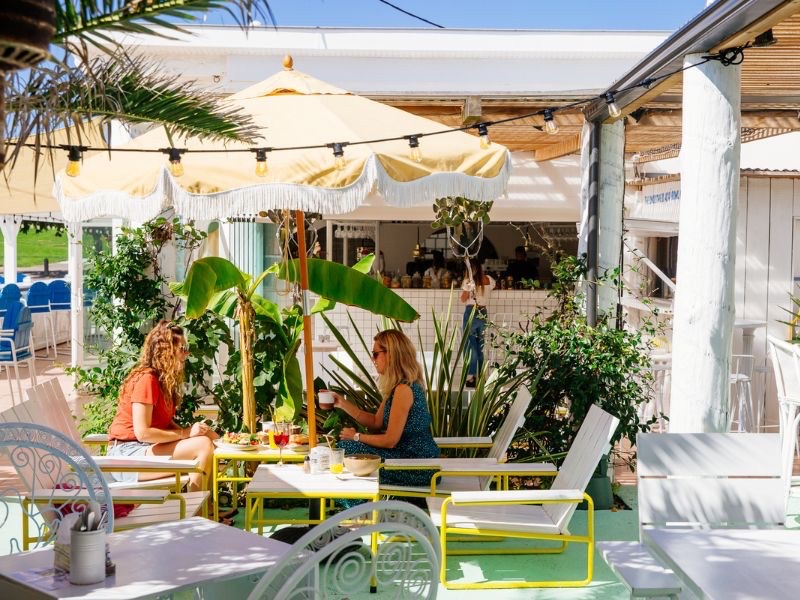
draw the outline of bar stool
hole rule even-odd
[[[55,332],[52,319],[50,304],[50,292],[47,284],[40,282],[35,282],[28,290],[26,296],[26,303],[32,314],[44,314],[44,335],[46,347],[46,356],[49,357],[50,341],[51,339],[54,355],[56,351],[56,341]],[[48,341],[48,327],[51,337]]]
[[[752,379],[754,359],[754,355],[732,355],[732,370],[730,375],[731,393],[731,402],[729,408],[729,423],[728,430],[731,431],[734,423],[736,423],[738,432],[758,432],[759,426],[754,415],[752,400]]]
[[[69,284],[62,280],[55,280],[48,283],[50,309],[53,320],[53,327],[55,332],[58,332],[58,312],[71,312],[71,293]],[[56,345],[56,355],[59,353]]]

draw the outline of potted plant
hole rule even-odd
[[[461,196],[453,197],[448,196],[434,200],[433,208],[435,215],[435,219],[431,226],[435,229],[446,227],[450,241],[451,247],[456,256],[467,258],[477,256],[482,242],[484,226],[490,222],[489,212],[493,204],[492,200],[487,202],[472,200]]]

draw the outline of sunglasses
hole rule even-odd
[[[372,352],[372,356],[373,360],[377,360],[378,356],[381,354],[387,352],[384,350],[380,350],[378,351],[374,351]]]

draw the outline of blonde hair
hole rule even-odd
[[[181,327],[173,325],[166,320],[162,320],[149,332],[144,342],[138,363],[129,374],[123,384],[120,395],[123,395],[128,387],[133,385],[144,373],[152,373],[157,377],[163,395],[166,401],[178,408],[182,400],[184,377],[184,358],[181,354],[182,346],[185,342],[184,332]]]
[[[416,349],[408,337],[398,329],[389,329],[378,333],[373,339],[386,353],[386,366],[383,374],[378,377],[378,388],[384,398],[388,397],[399,382],[406,381],[410,384],[415,381],[422,383],[422,370],[416,358]]]

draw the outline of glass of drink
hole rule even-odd
[[[329,463],[330,472],[334,474],[342,474],[344,467],[344,449],[331,449],[329,454],[330,458],[330,465]]]
[[[278,465],[283,465],[282,456],[282,449],[288,444],[290,435],[291,424],[287,422],[275,422],[274,442],[279,447],[279,461]]]

